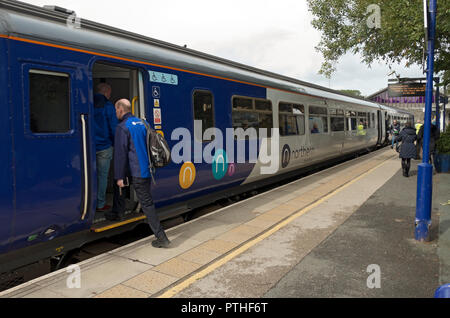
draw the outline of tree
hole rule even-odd
[[[311,25],[322,32],[322,38],[316,49],[323,54],[325,60],[319,72],[329,78],[335,70],[335,65],[341,56],[350,51],[354,54],[359,53],[362,57],[362,61],[370,66],[375,61],[384,61],[390,67],[394,64],[406,60],[406,66],[423,64],[425,34],[424,27],[423,0],[307,0],[310,10],[314,17]],[[450,84],[450,0],[437,0],[437,18],[435,52],[435,73],[443,76],[444,84]],[[373,6],[380,9],[381,24],[378,26],[373,24],[373,19],[377,13]]]
[[[360,91],[358,90],[338,90],[341,92],[345,94],[357,97],[361,97],[362,98],[364,97]]]

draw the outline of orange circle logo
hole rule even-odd
[[[180,170],[179,179],[179,183],[181,187],[181,188],[186,189],[190,188],[193,184],[195,180],[196,176],[196,170],[194,164],[190,162],[185,162],[187,163],[184,163]]]

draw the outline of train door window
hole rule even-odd
[[[327,108],[323,107],[315,106],[310,106],[309,109],[309,118],[310,130],[311,134],[323,134],[328,133],[328,121]]]
[[[287,103],[279,103],[279,118],[280,134],[281,136],[304,135],[305,133],[305,127],[304,120],[305,122],[304,111],[304,106],[295,104]]]
[[[194,105],[194,120],[202,121],[202,129],[201,136],[203,136],[205,131],[210,128],[214,128],[214,113],[213,96],[211,92],[205,91],[195,91],[193,95]],[[204,141],[202,137],[196,135],[196,139]]]
[[[70,79],[68,74],[62,73],[50,72],[33,69],[29,71],[29,96],[30,118],[30,130],[34,133],[66,133],[70,131]]]
[[[376,128],[376,126],[375,113],[372,113],[371,115],[372,119],[371,124],[372,122],[371,127],[372,128]]]

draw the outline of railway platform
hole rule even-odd
[[[172,243],[169,249],[154,249],[150,243],[154,238],[148,237],[77,264],[79,271],[62,269],[1,293],[0,298],[169,298],[250,298],[381,297],[432,298],[437,287],[450,282],[450,174],[438,174],[434,176],[432,223],[430,242],[420,243],[414,240],[417,169],[418,161],[413,162],[410,178],[403,178],[397,152],[385,148],[306,177],[216,211],[168,230],[167,234]]]

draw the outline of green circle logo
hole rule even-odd
[[[220,180],[225,177],[228,171],[228,161],[226,153],[223,149],[219,149],[216,153],[213,159],[212,164],[212,171],[213,175],[216,180]]]

